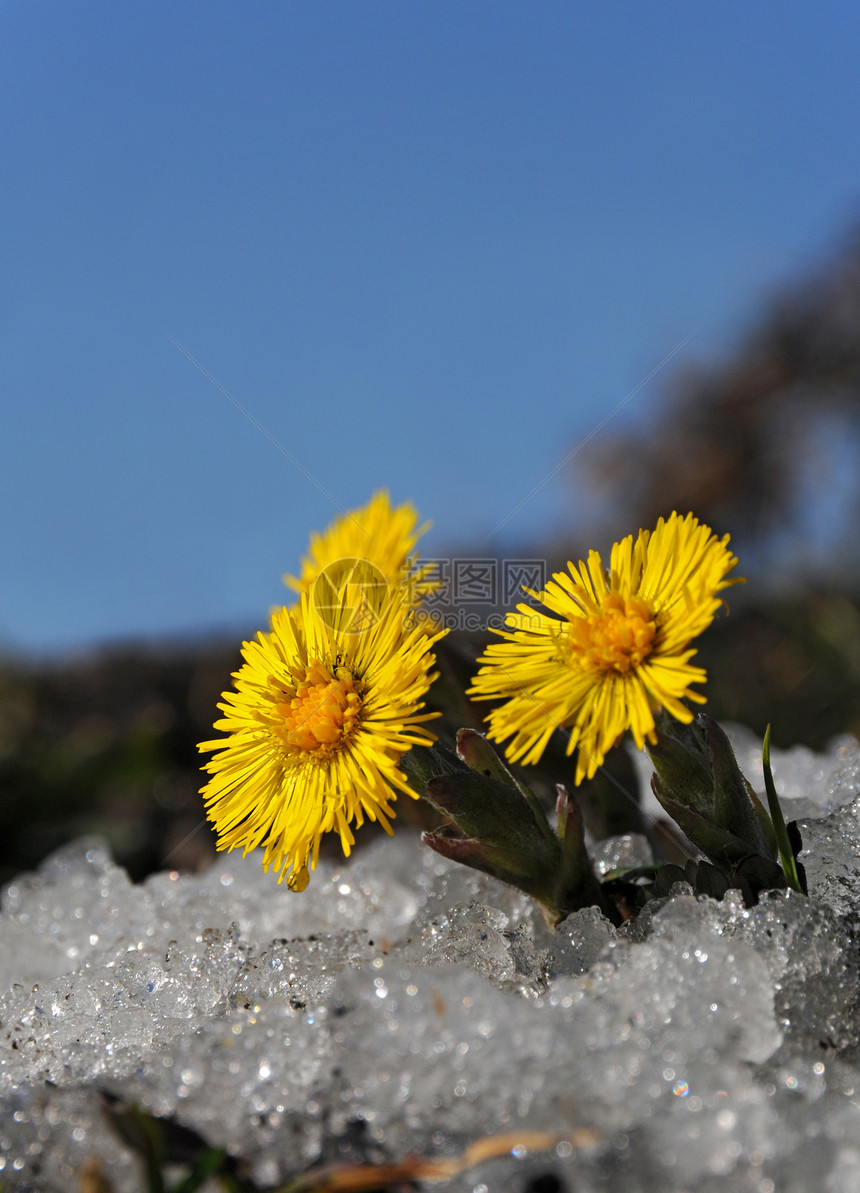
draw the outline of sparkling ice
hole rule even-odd
[[[498,1139],[442,1186],[457,1193],[628,1193],[732,1190],[744,1193],[860,1190],[860,960],[856,943],[860,909],[860,749],[844,738],[825,755],[774,751],[774,769],[790,816],[800,819],[811,898],[772,892],[750,909],[731,891],[723,902],[695,898],[683,882],[620,930],[593,908],[573,914],[552,933],[531,899],[486,877],[447,863],[403,829],[338,866],[321,864],[306,892],[296,896],[263,873],[257,857],[224,856],[203,875],[162,873],[134,886],[97,841],[75,842],[5,889],[0,922],[0,1178],[14,1189],[68,1193],[95,1156],[116,1193],[135,1193],[144,1187],[137,1160],[109,1128],[106,1107],[118,1099],[174,1121],[247,1161],[259,1186],[274,1185],[318,1164],[460,1157],[478,1140]],[[647,862],[645,839],[621,838],[594,846],[600,869]],[[736,730],[738,760],[757,787],[752,738]]]

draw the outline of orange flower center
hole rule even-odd
[[[608,593],[597,612],[572,620],[570,627],[570,643],[572,651],[585,671],[593,673],[606,673],[612,671],[623,675],[637,668],[651,653],[657,630],[654,614],[645,603],[634,597],[624,597],[616,593]]]
[[[358,685],[353,675],[345,668],[337,666],[331,671],[322,662],[310,662],[297,686],[295,694],[289,701],[275,706],[284,719],[279,731],[288,750],[322,756],[335,751],[350,735],[360,719],[362,700]]]

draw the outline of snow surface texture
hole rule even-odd
[[[339,867],[321,864],[307,891],[297,896],[263,873],[257,856],[225,855],[204,875],[158,874],[136,887],[96,841],[75,842],[5,889],[0,928],[0,1177],[14,1189],[70,1193],[89,1157],[98,1156],[117,1193],[135,1193],[143,1187],[136,1161],[105,1124],[104,1093],[174,1119],[250,1162],[257,1182],[273,1184],[319,1163],[455,1156],[484,1136],[546,1131],[549,1147],[521,1146],[469,1168],[439,1187],[461,1193],[682,1193],[782,1193],[860,1189],[860,1078],[857,921],[860,917],[860,748],[843,738],[824,757],[797,750],[773,755],[788,818],[800,816],[812,898],[773,893],[749,911],[736,899],[697,901],[684,883],[618,932],[594,908],[576,913],[551,934],[530,899],[481,875],[447,863],[404,832],[370,847]],[[600,868],[641,862],[645,839],[621,838],[595,847]],[[735,734],[739,758],[752,782],[758,779],[750,738]]]

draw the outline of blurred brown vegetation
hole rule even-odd
[[[0,881],[39,862],[47,853],[75,837],[95,833],[107,838],[115,855],[137,879],[157,868],[196,868],[214,852],[208,829],[199,827],[202,817],[197,742],[211,736],[216,702],[240,660],[238,644],[195,648],[128,646],[42,666],[11,658],[0,664]]]
[[[677,374],[645,424],[602,436],[580,460],[574,482],[600,497],[597,522],[575,529],[579,541],[552,544],[547,555],[559,561],[653,523],[661,513],[691,510],[720,534],[728,532],[750,583],[728,591],[731,610],[702,637],[698,659],[708,670],[708,711],[718,719],[739,721],[761,733],[771,721],[776,746],[803,743],[819,749],[838,732],[860,733],[860,249],[860,233],[812,276],[777,294],[732,358],[717,366]],[[210,737],[218,699],[240,661],[238,642],[205,645],[113,648],[85,658],[43,666],[11,658],[0,665],[0,881],[37,864],[49,851],[78,835],[95,832],[107,838],[116,856],[137,879],[156,868],[199,868],[214,854],[214,838],[203,816],[197,742]],[[443,648],[441,682],[454,696],[482,643],[459,637]],[[565,758],[547,759],[561,770],[545,781],[569,780]],[[480,724],[479,711],[464,704],[460,723]],[[414,823],[419,811],[400,799],[397,814]],[[616,758],[620,783],[633,782],[630,768]]]

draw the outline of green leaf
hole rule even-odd
[[[560,863],[561,847],[557,837],[547,835],[536,820],[531,807],[517,788],[470,770],[441,776],[428,781],[426,799],[430,804],[450,817],[456,827],[457,836],[445,827],[423,835],[425,842],[438,852],[482,870],[517,886],[545,902],[551,895]]]
[[[554,838],[554,834],[549,824],[542,806],[527,785],[515,777],[483,735],[470,728],[461,728],[457,734],[457,754],[471,769],[514,788],[530,806],[536,823],[545,837]]]
[[[707,818],[694,809],[671,798],[665,793],[655,774],[652,783],[655,794],[666,812],[671,816],[689,839],[713,862],[722,868],[731,868],[752,853],[750,844]]]
[[[554,902],[561,918],[577,910],[590,906],[599,907],[610,921],[619,926],[623,918],[619,910],[599,881],[594,872],[591,860],[586,850],[583,812],[578,799],[560,783],[557,787],[557,819],[562,845],[561,865],[555,892]]]
[[[414,790],[423,796],[426,792],[427,784],[434,778],[450,774],[466,772],[468,768],[453,752],[438,744],[432,747],[414,746],[402,757],[400,765],[405,772]]]
[[[784,819],[773,779],[770,760],[770,736],[771,728],[768,723],[763,740],[762,760],[765,788],[772,821],[776,837],[781,864],[790,889],[806,895],[805,885],[798,872],[795,855]]]
[[[691,841],[715,863],[724,868],[752,854],[775,859],[777,855],[776,839],[770,819],[754,791],[739,769],[730,742],[716,721],[701,713],[688,725],[677,722],[664,713],[657,720],[657,741],[646,746],[656,773],[651,786],[664,808],[676,821]]]

